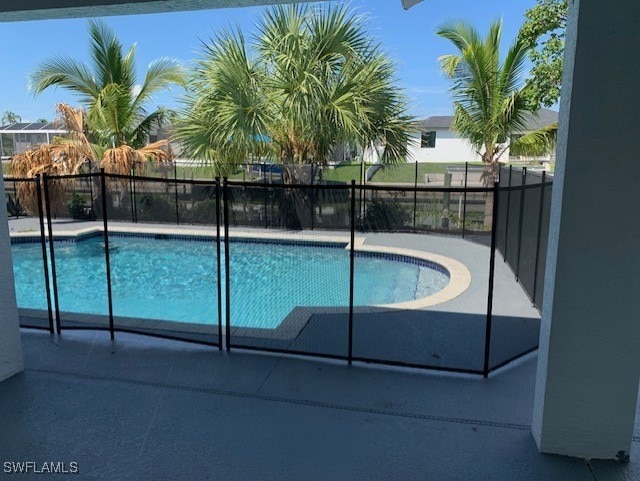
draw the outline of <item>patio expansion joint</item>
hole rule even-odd
[[[74,378],[83,380],[103,382],[111,382],[179,391],[195,392],[217,396],[222,396],[310,407],[314,408],[327,409],[377,415],[437,422],[461,424],[522,431],[530,431],[530,426],[522,424],[443,416],[377,409],[361,406],[345,405],[326,402],[301,399],[295,399],[283,397],[218,389],[157,382],[151,382],[114,377],[93,375],[63,371],[35,368],[26,368],[25,371],[48,375]]]

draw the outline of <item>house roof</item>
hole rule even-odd
[[[24,123],[20,122],[6,125],[0,127],[0,131],[4,133],[17,133],[21,132],[25,133],[44,132],[49,131],[64,132],[64,130],[56,127],[53,122],[44,122]]]
[[[548,125],[558,121],[558,113],[559,112],[544,108],[533,114],[527,116],[525,131],[533,131],[548,126]],[[450,129],[453,121],[453,116],[432,116],[418,121],[417,124],[421,130],[438,129]]]
[[[418,120],[418,124],[421,129],[449,129],[453,120],[453,116],[432,116],[419,121]]]
[[[543,108],[534,114],[529,115],[527,120],[526,129],[528,131],[532,131],[540,129],[545,127],[555,122],[558,122],[558,112],[548,109]]]

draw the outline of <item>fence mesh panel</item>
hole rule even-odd
[[[252,182],[230,181],[224,190],[213,181],[176,178],[177,170],[156,171],[153,165],[138,166],[136,173],[157,177],[85,174],[47,179],[50,218],[55,239],[53,252],[49,248],[50,272],[55,273],[61,328],[109,328],[106,256],[109,251],[114,329],[219,345],[227,326],[220,322],[230,315],[228,346],[347,359],[351,319],[353,359],[357,360],[479,373],[483,369],[492,214],[495,201],[498,208],[496,243],[500,254],[495,265],[494,296],[489,365],[493,369],[537,346],[540,316],[530,300],[541,306],[552,186],[536,173],[502,168],[499,199],[493,199],[493,190],[477,186],[463,188],[363,185],[321,179],[318,168],[264,164],[240,167],[239,175],[252,176]],[[5,179],[7,210],[12,216],[12,245],[21,322],[34,315],[42,327],[48,327],[47,296],[38,219],[35,180]],[[453,267],[437,255],[457,261],[472,273],[469,286],[451,297],[432,303],[430,287],[447,288]],[[352,224],[355,229],[353,318],[349,311]],[[229,229],[225,244],[218,244],[217,229]],[[102,235],[106,216],[110,241],[106,246]],[[228,288],[230,302],[228,312],[225,295]]]
[[[399,193],[382,187],[366,187],[375,194],[368,202],[363,216],[367,228],[356,243],[353,342],[353,356],[357,360],[481,373],[483,366],[486,304],[474,304],[470,299],[487,299],[488,286],[489,246],[462,240],[462,215],[453,219],[452,211],[464,213],[464,195],[455,191],[423,190]],[[436,252],[474,265],[474,272],[478,275],[469,289],[447,302],[437,302],[431,295],[440,292],[450,284],[449,271],[430,254]],[[477,209],[484,214],[485,199],[493,193],[479,192]],[[415,230],[419,233],[413,233],[413,206],[417,206]],[[475,227],[478,232],[485,232],[484,227]],[[467,192],[467,202],[473,202]],[[454,282],[465,281],[457,277]]]
[[[517,264],[519,231],[520,227],[520,212],[523,190],[521,189],[522,183],[524,177],[521,170],[511,169],[511,189],[507,191],[507,216],[508,216],[506,228],[508,232],[504,253],[506,262],[512,267],[515,273]]]
[[[499,199],[496,239],[496,248],[501,253],[503,258],[505,254],[508,232],[507,227],[508,223],[509,205],[510,194],[508,190],[511,179],[511,169],[503,166],[500,168],[499,183],[500,192]]]
[[[40,233],[39,212],[44,206],[38,205],[37,194],[37,182],[33,179],[16,179],[4,178],[5,200],[10,230],[27,234],[11,238],[11,245],[16,294],[20,323],[22,327],[49,328],[49,317],[46,291],[45,262],[43,257]]]
[[[348,227],[344,206],[350,202],[349,188],[335,189],[331,195],[319,194],[315,187],[295,187],[288,185],[239,185],[229,184],[227,188],[226,205],[229,221],[229,238],[230,346],[302,353],[342,358],[347,357],[348,325],[344,317],[349,305],[349,252],[346,248],[349,241],[349,232],[333,232]]]
[[[544,182],[545,178],[537,172],[511,169],[503,169],[501,173],[500,209],[497,233],[498,250],[503,254],[496,259],[496,272],[494,278],[494,297],[490,357],[490,368],[494,369],[519,356],[536,348],[538,344],[540,320],[539,308],[541,307],[544,263],[546,258],[546,237],[548,233],[549,212],[547,196],[551,186]],[[513,283],[515,274],[518,276],[518,283]],[[509,177],[512,183],[509,188]]]
[[[219,345],[218,280],[216,222],[216,184],[185,181],[137,179],[132,183],[120,177],[107,177],[107,186],[110,258],[114,325],[117,329],[127,330]],[[180,224],[199,226],[184,232],[175,229]],[[127,201],[133,197],[136,203],[131,214]],[[121,213],[120,218],[111,218],[112,212]],[[132,221],[141,227],[132,230]],[[135,194],[129,189],[133,183]]]
[[[61,329],[82,327],[89,328],[107,328],[109,324],[105,245],[102,233],[102,222],[96,221],[102,219],[102,199],[100,174],[83,174],[67,178],[46,178],[49,197],[49,204],[55,242],[51,261],[55,260],[55,268]]]
[[[533,300],[533,291],[536,273],[536,255],[538,240],[538,229],[540,222],[541,183],[542,179],[541,176],[533,172],[528,172],[525,178],[526,186],[524,190],[523,200],[521,238],[520,237],[517,271],[519,280],[530,298]]]
[[[542,205],[542,220],[540,234],[540,242],[537,269],[537,276],[534,300],[537,307],[541,310],[543,303],[544,281],[545,277],[549,228],[549,224],[551,212],[551,201],[553,188],[551,183],[547,182],[541,192],[543,200]]]

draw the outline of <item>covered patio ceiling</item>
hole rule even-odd
[[[291,0],[157,0],[153,1],[145,0],[22,0],[13,2],[0,2],[0,22],[37,20],[38,19],[67,18],[141,14],[206,9],[247,7],[252,6],[293,3]],[[311,0],[298,0],[298,3]]]

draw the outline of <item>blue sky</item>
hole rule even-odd
[[[411,113],[418,117],[449,114],[452,110],[447,81],[440,72],[437,59],[440,55],[453,52],[448,42],[435,36],[436,27],[447,21],[461,19],[471,22],[484,33],[492,20],[501,17],[504,22],[503,38],[505,50],[515,36],[523,20],[524,11],[536,4],[534,0],[453,0],[448,2],[427,0],[407,11],[401,9],[400,0],[351,0],[348,5],[367,16],[371,33],[379,39],[397,64],[398,82],[411,100]],[[0,65],[0,113],[9,110],[17,113],[25,120],[34,121],[41,117],[52,120],[57,102],[78,103],[74,96],[61,89],[51,89],[35,98],[27,91],[27,76],[41,60],[53,56],[68,55],[81,60],[87,60],[88,47],[87,23],[85,19],[0,23],[0,38],[4,39]],[[173,57],[188,65],[199,56],[202,49],[201,44],[221,28],[238,25],[246,32],[255,30],[254,26],[261,14],[263,8],[237,8],[219,10],[113,17],[105,19],[114,30],[126,48],[136,42],[137,49],[138,73],[142,75],[150,61],[159,57]],[[155,97],[154,103],[170,107],[176,106],[183,91],[177,88]]]

